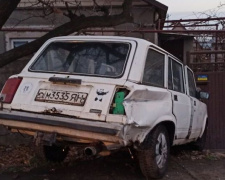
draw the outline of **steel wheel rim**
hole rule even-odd
[[[167,160],[167,156],[168,150],[167,143],[165,135],[166,134],[160,133],[157,139],[156,150],[155,148],[156,157],[156,161],[157,165],[159,168],[163,168]]]

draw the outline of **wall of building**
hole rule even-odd
[[[164,48],[167,51],[172,54],[176,57],[180,59],[184,64],[187,64],[187,52],[192,51],[193,51],[193,44],[194,38],[193,36],[189,36],[180,34],[160,34],[159,37],[159,42],[160,47]]]
[[[184,43],[183,56],[183,60],[184,64],[188,64],[187,59],[187,52],[193,51],[193,41],[194,41],[192,36],[188,37],[190,38],[185,38]]]

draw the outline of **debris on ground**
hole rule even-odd
[[[24,146],[26,145],[20,145],[16,146],[0,146],[0,173],[7,171],[8,172],[24,171],[25,172],[30,171],[30,170],[39,166],[42,166],[47,164],[47,162],[40,162],[40,159],[35,156],[34,146],[30,145]],[[70,150],[64,162],[65,165],[72,165],[75,161],[80,160],[87,160],[91,158],[85,158],[82,149],[79,147],[70,147]]]
[[[0,146],[0,173],[5,171],[10,172],[23,171],[27,172],[36,167],[41,166],[43,166],[43,163],[40,165],[40,163],[36,157],[34,151],[33,146],[31,146],[20,145],[15,147],[13,146]],[[199,160],[203,159],[210,160],[217,160],[225,158],[225,152],[212,152],[208,150],[202,151],[203,152],[198,151],[186,150],[176,150],[176,151],[175,155],[172,151],[172,156],[174,156],[179,159],[183,160],[190,159],[194,161],[195,160]],[[82,148],[76,147],[70,147],[70,150],[68,154],[68,157],[64,160],[64,164],[69,166],[71,165],[78,160],[87,160],[91,158],[86,158],[82,152]]]
[[[31,147],[27,146],[20,145],[20,146],[13,147],[15,146],[0,146],[0,172],[7,170],[11,171],[15,171],[19,170],[28,171],[33,168],[35,163],[33,162],[35,157],[33,149]]]
[[[17,179],[31,179],[35,180],[46,179],[66,179],[70,180],[75,179],[94,179],[103,180],[107,179],[111,180],[116,179],[125,179],[144,180],[145,178],[141,173],[139,168],[135,160],[131,158],[129,152],[124,150],[117,153],[116,152],[107,157],[94,159],[96,160],[90,162],[90,158],[85,157],[83,151],[83,147],[71,147],[67,157],[62,164],[42,163],[41,164],[35,156],[33,146],[28,146],[23,145],[19,146],[0,146],[0,180]],[[221,180],[225,180],[224,175],[225,152],[215,152],[207,151],[199,152],[199,151],[176,149],[174,154],[174,148],[172,148],[169,170],[163,179],[164,180],[178,180],[182,179],[189,180],[195,180],[193,179],[201,180],[205,179],[210,180],[220,179]]]
[[[181,151],[177,157],[179,159],[185,159],[198,160],[202,159],[215,160],[219,160],[225,158],[225,152],[213,152],[209,150],[199,151],[186,151],[185,150]]]

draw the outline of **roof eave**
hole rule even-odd
[[[157,10],[160,16],[160,27],[156,27],[162,30],[165,22],[168,9],[168,6],[165,5],[155,0],[142,0],[149,4],[155,7]]]
[[[155,0],[142,0],[145,1],[147,3],[152,5],[166,12],[168,11],[168,6],[165,5]]]

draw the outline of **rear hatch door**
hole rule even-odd
[[[124,85],[127,79],[136,48],[136,42],[127,40],[123,43],[110,40],[105,40],[100,42],[90,41],[74,41],[56,40],[58,41],[49,42],[45,45],[39,51],[31,61],[19,75],[23,79],[18,89],[11,105],[11,109],[40,113],[59,115],[64,115],[74,117],[101,121],[105,121],[107,113],[108,113],[117,87],[120,87]]]

